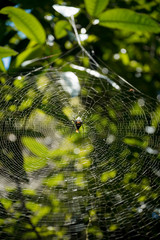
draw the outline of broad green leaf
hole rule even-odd
[[[42,47],[39,45],[34,47],[28,48],[18,55],[15,60],[14,67],[16,67],[16,68],[20,66],[24,61],[30,59],[34,59],[34,58],[39,56],[40,54],[41,56],[42,51]]]
[[[157,33],[160,32],[160,25],[155,21],[147,15],[134,12],[134,11],[126,9],[111,9],[113,10],[109,10],[103,13],[99,16],[100,23],[99,24],[106,27],[121,29],[129,31],[138,31],[147,32],[145,31]]]
[[[37,141],[33,138],[29,137],[23,137],[22,140],[22,142],[24,145],[25,146],[34,154],[37,156],[44,157],[46,157],[48,153],[48,150],[46,146],[41,143]]]
[[[59,39],[67,35],[67,31],[65,30],[71,30],[71,25],[69,24],[70,23],[64,20],[60,20],[62,21],[59,21],[55,24],[54,29],[55,35],[57,39]]]
[[[5,208],[6,209],[8,210],[11,206],[12,205],[12,201],[9,199],[5,198],[1,198],[0,201],[3,205]]]
[[[34,202],[28,201],[27,201],[26,205],[27,209],[28,209],[34,212],[38,212],[41,208],[42,206],[39,204]]]
[[[159,127],[160,119],[160,106],[158,105],[155,111],[155,112],[152,116],[152,126],[156,128],[157,128],[158,125]]]
[[[48,186],[51,187],[61,185],[65,184],[64,183],[64,175],[61,173],[60,173],[56,175],[47,179],[46,179],[44,183]]]
[[[49,214],[49,213],[51,210],[49,206],[47,206],[41,205],[39,210],[37,212],[35,216],[33,216],[32,221],[34,225],[37,225],[40,220],[45,216],[48,217],[45,215]],[[27,238],[30,239],[34,239],[32,238]]]
[[[47,162],[47,158],[43,157],[44,158],[36,157],[25,157],[24,160],[24,168],[26,172],[30,172],[38,170],[44,167],[45,167],[45,166]]]
[[[2,59],[0,59],[0,71],[6,72],[6,70],[2,61]]]
[[[11,56],[14,56],[18,54],[19,53],[14,50],[8,47],[1,47],[0,45],[0,58]]]
[[[99,14],[105,9],[109,2],[109,0],[84,0],[86,9],[87,11],[90,15],[95,17],[99,15],[97,14]]]
[[[7,14],[14,23],[17,29],[21,31],[30,39],[40,44],[42,44],[45,42],[46,36],[45,32],[42,26],[38,20],[31,14],[27,13],[22,9],[13,7],[4,7],[0,12],[2,14]]]
[[[137,146],[146,148],[148,144],[147,140],[145,141],[141,139],[139,139],[132,137],[127,137],[123,139],[123,142],[129,145],[133,146]]]

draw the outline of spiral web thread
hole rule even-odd
[[[77,63],[71,62],[62,66],[32,71],[15,77],[0,76],[1,86],[1,106],[0,117],[1,123],[0,156],[1,168],[0,179],[1,183],[0,192],[0,239],[88,239],[159,239],[159,219],[160,209],[159,194],[160,190],[159,185],[160,172],[159,167],[159,115],[160,109],[158,103],[133,88],[122,79],[105,67],[98,69],[92,61],[92,68],[83,66],[83,54],[82,57],[77,56]],[[73,121],[78,117],[82,118],[83,124],[77,134],[75,131],[76,127]]]

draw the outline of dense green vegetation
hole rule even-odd
[[[42,0],[13,0],[0,2],[0,25],[1,29],[0,42],[0,81],[1,85],[0,92],[1,105],[0,114],[0,179],[1,183],[0,194],[0,239],[43,239],[87,239],[158,239],[159,233],[160,190],[159,185],[159,134],[160,110],[159,103],[152,99],[158,97],[160,86],[159,79],[160,69],[159,65],[160,49],[159,1],[135,0],[118,1],[112,0],[61,1]],[[79,133],[75,133],[76,127],[74,121],[79,115],[83,122]],[[59,7],[63,5],[74,7],[75,15],[70,18],[71,11]],[[122,79],[118,75],[127,80],[129,84]],[[5,61],[10,64],[6,67]],[[156,213],[156,218],[151,215]]]
[[[143,92],[156,96],[159,86],[159,57],[160,53],[159,40],[159,26],[157,22],[159,21],[159,0],[149,2],[144,0],[136,1],[131,0],[127,1],[109,1],[87,1],[83,2],[79,1],[67,1],[66,5],[81,8],[75,19],[79,33],[81,28],[86,28],[89,37],[83,43],[89,52],[94,49],[96,55],[112,69],[129,81]],[[18,6],[23,9],[31,9],[32,13],[40,22],[43,28],[36,26],[33,17],[28,21],[22,23],[21,15],[13,14],[10,8],[1,11],[9,15],[1,15],[1,32],[0,43],[2,47],[7,46],[19,53],[19,54],[12,58],[12,62],[10,68],[16,67],[20,67],[23,61],[45,56],[58,54],[59,55],[72,48],[77,44],[72,34],[73,31],[67,19],[55,11],[52,6],[54,4],[51,0],[44,1],[20,1],[6,1],[1,4],[1,8],[11,6]],[[19,34],[16,29],[8,21],[13,21],[19,30],[26,34],[27,38],[23,39],[22,34]],[[12,55],[16,52],[1,51],[1,57]],[[99,25],[93,25],[94,19],[100,19]],[[45,40],[45,36],[44,29],[49,43],[44,45]],[[54,36],[54,46],[50,43],[53,39],[49,34]],[[109,20],[111,17],[116,20],[111,24]],[[21,11],[18,9],[14,9],[14,12]],[[143,15],[134,15],[135,12]],[[61,4],[58,0],[55,4]],[[121,24],[118,20],[123,20]],[[123,15],[124,8],[126,12]],[[17,19],[13,18],[16,15]],[[126,51],[121,50],[126,48]],[[1,70],[3,68],[1,63]]]

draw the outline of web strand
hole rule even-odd
[[[137,91],[128,91],[130,87],[126,81],[122,81],[111,71],[106,75],[94,70],[90,66],[86,67],[82,62],[83,58],[79,55],[76,61],[65,63],[61,65],[46,69],[42,67],[30,70],[26,75],[19,73],[17,77],[1,77],[1,138],[0,142],[1,150],[1,206],[0,210],[2,226],[0,230],[1,239],[14,239],[19,236],[25,239],[112,239],[142,239],[146,236],[150,239],[159,239],[159,232],[154,230],[159,227],[158,219],[160,211],[159,206],[159,196],[160,192],[159,183],[159,104],[155,101]],[[80,126],[78,134],[73,127],[73,119],[82,118],[84,130]],[[7,232],[8,224],[13,226]],[[85,51],[81,45],[83,51],[82,57]]]

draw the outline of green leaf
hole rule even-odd
[[[55,35],[57,39],[59,39],[66,36],[67,35],[67,31],[65,30],[71,30],[71,25],[69,24],[70,23],[64,20],[60,20],[62,21],[59,21],[55,24],[54,29]]]
[[[1,47],[0,45],[0,58],[11,56],[14,56],[18,54],[18,52],[17,52],[12,49],[8,47]]]
[[[139,139],[132,137],[127,137],[123,139],[123,142],[129,145],[134,146],[142,147],[146,148],[148,144],[148,142],[146,141],[141,140],[143,139]]]
[[[99,24],[106,27],[115,28],[121,29],[129,31],[138,31],[147,32],[145,31],[157,33],[160,32],[160,25],[155,21],[147,15],[137,13],[131,10],[125,9],[111,9],[113,10],[109,10],[101,14],[99,18],[100,22]]]
[[[140,196],[138,199],[139,202],[143,202],[146,201],[146,196]]]
[[[46,166],[47,162],[47,158],[43,157],[45,158],[35,157],[27,157],[27,155],[24,159],[24,168],[26,172],[30,172],[38,170]]]
[[[117,170],[113,170],[111,171],[107,171],[102,173],[101,178],[101,182],[105,182],[108,181],[108,180],[113,178],[116,177],[117,172],[115,171]]]
[[[61,185],[65,184],[64,183],[64,175],[61,173],[60,173],[55,176],[51,177],[47,179],[46,179],[44,183],[48,186],[51,187]]]
[[[37,141],[33,138],[29,137],[23,137],[22,139],[22,143],[34,154],[37,156],[42,157],[47,157],[48,151],[47,147],[41,143]]]
[[[30,59],[34,59],[34,58],[39,56],[40,54],[41,56],[42,50],[42,49],[41,45],[39,45],[37,46],[28,48],[21,53],[17,56],[14,63],[14,67],[16,67],[16,68],[20,66],[24,61]]]
[[[86,9],[87,11],[90,15],[95,17],[99,15],[97,14],[99,14],[105,9],[109,2],[109,0],[84,0]]]
[[[115,224],[111,224],[109,228],[109,231],[114,231],[119,227]]]
[[[0,12],[2,14],[8,14],[10,18],[14,23],[17,29],[21,31],[30,39],[40,44],[42,44],[45,42],[46,36],[45,32],[42,26],[38,20],[31,14],[27,13],[22,9],[13,7],[4,7]]]
[[[2,59],[0,59],[0,71],[6,72],[6,70],[2,61]]]

